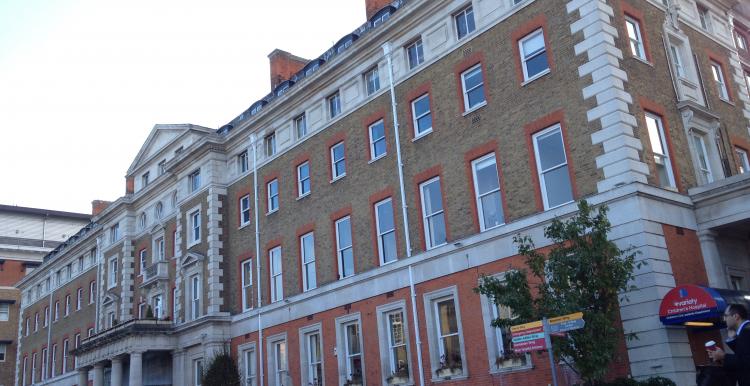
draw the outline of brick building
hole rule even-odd
[[[0,386],[15,384],[15,370],[13,364],[15,364],[18,339],[18,320],[20,308],[20,292],[14,285],[41,263],[44,256],[62,243],[90,221],[91,215],[32,208],[4,205],[0,205],[0,364]]]
[[[511,241],[518,232],[529,234],[544,248],[543,229],[554,217],[574,214],[577,198],[611,206],[612,238],[622,247],[635,246],[644,262],[620,311],[624,328],[641,338],[623,343],[611,375],[668,376],[682,385],[695,384],[695,366],[706,361],[701,344],[718,333],[660,321],[659,306],[672,289],[695,284],[705,288],[747,290],[750,259],[747,236],[750,223],[750,103],[747,34],[750,12],[746,4],[731,0],[576,0],[561,2],[539,0],[367,0],[367,22],[315,59],[304,59],[277,49],[270,55],[272,92],[219,130],[192,125],[156,125],[126,173],[126,193],[22,281],[21,348],[16,363],[20,383],[142,385],[196,385],[211,356],[229,346],[247,385],[508,384],[549,384],[552,375],[544,355],[506,356],[508,334],[489,325],[495,316],[506,311],[472,292],[481,275],[498,275],[523,263]]]

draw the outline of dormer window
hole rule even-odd
[[[312,75],[319,67],[319,63],[315,63],[314,65],[305,70],[305,76],[307,77]]]
[[[390,10],[388,10],[379,15],[376,15],[371,22],[373,28],[377,27],[385,22],[389,19],[391,14]]]

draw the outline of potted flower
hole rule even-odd
[[[497,356],[495,363],[496,367],[500,368],[507,362],[511,361],[511,366],[518,366],[524,364],[521,362],[519,363],[518,361],[525,359],[525,353],[518,353],[513,350],[509,350],[503,351]]]
[[[405,363],[399,363],[399,367],[396,371],[386,378],[387,383],[392,385],[399,384],[403,384],[408,383],[409,379],[409,374],[408,365]]]
[[[350,374],[345,383],[344,382],[344,386],[361,386],[363,385],[363,381],[362,376],[361,374]]]
[[[463,368],[462,361],[460,355],[456,353],[448,355],[441,355],[440,360],[440,366],[436,369],[436,373],[437,377],[444,378],[449,378],[453,376],[460,375],[463,373]]]

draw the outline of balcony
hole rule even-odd
[[[159,282],[160,281],[168,281],[169,277],[169,272],[168,270],[169,266],[167,261],[160,261],[148,267],[144,270],[143,277],[143,281],[140,285],[140,288],[144,288],[150,286]]]
[[[82,353],[107,344],[116,341],[132,336],[157,335],[168,334],[173,330],[174,326],[171,320],[147,319],[133,319],[126,322],[114,326],[82,340],[80,346],[76,351]]]

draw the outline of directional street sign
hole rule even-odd
[[[583,319],[583,313],[581,312],[575,313],[550,319],[548,321],[549,327],[550,325],[549,333],[552,334],[560,333],[574,330],[582,328],[585,326],[585,322]]]
[[[566,332],[579,329],[585,327],[585,321],[582,319],[578,319],[576,320],[571,320],[556,324],[551,324],[549,333],[552,334]]]
[[[550,338],[550,334],[560,335],[564,335],[565,332],[583,328],[585,325],[582,312],[575,313],[549,319],[544,318],[543,320],[517,325],[511,327],[512,343],[513,350],[517,353],[522,353],[547,349],[552,346]],[[548,354],[550,359],[550,364],[554,370],[555,365],[552,350],[548,350]],[[554,386],[558,386],[556,372],[552,370],[553,382]]]
[[[532,351],[542,350],[546,348],[544,330],[542,321],[538,321],[510,327],[514,352],[521,353]]]

